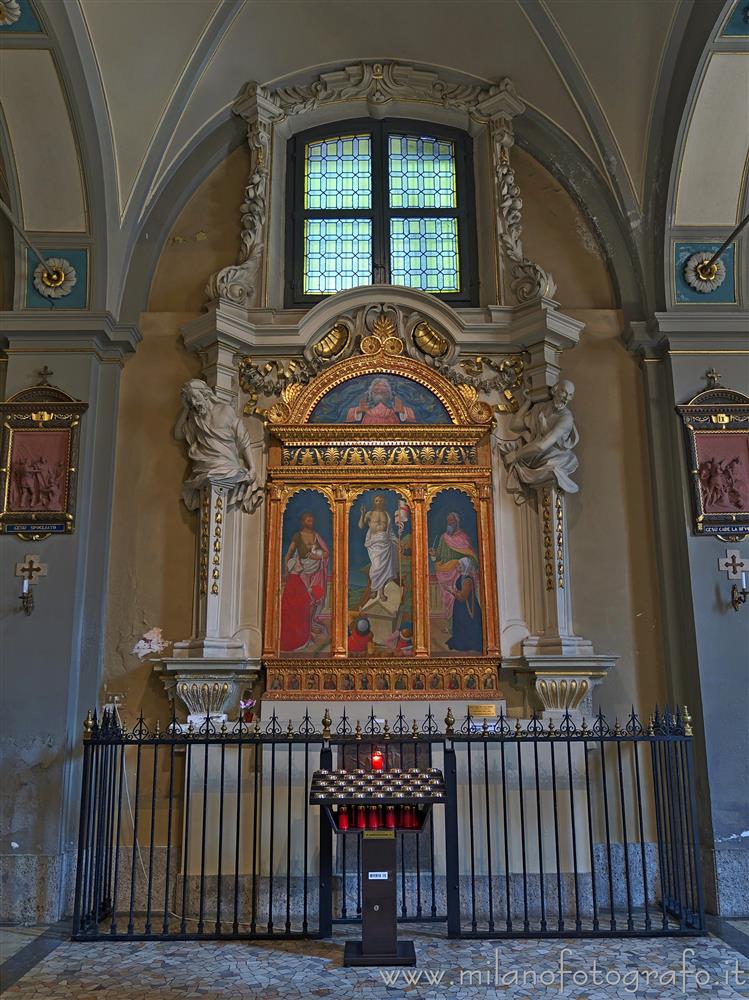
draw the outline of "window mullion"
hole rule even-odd
[[[387,282],[389,269],[387,259],[387,238],[385,230],[385,214],[387,202],[387,167],[385,155],[384,129],[382,123],[376,123],[372,130],[372,187],[373,229],[373,280],[375,284]]]

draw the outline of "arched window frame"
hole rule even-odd
[[[473,140],[469,132],[438,123],[403,117],[381,119],[363,118],[340,119],[300,131],[289,137],[286,146],[286,184],[284,282],[284,303],[287,308],[309,307],[329,296],[304,294],[303,270],[304,264],[303,228],[305,218],[315,217],[344,218],[371,218],[373,222],[373,263],[372,284],[390,283],[389,223],[390,217],[436,217],[453,216],[458,219],[458,244],[460,260],[461,288],[459,292],[430,293],[454,307],[471,307],[479,304],[479,286],[475,190],[474,184]],[[304,209],[304,148],[307,143],[354,133],[369,132],[372,136],[372,181],[373,201],[371,210],[321,210],[312,212]],[[452,142],[455,153],[457,205],[455,209],[390,208],[388,201],[388,169],[387,136],[393,133],[427,136]]]

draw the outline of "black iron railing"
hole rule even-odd
[[[391,727],[370,713],[363,725],[344,715],[333,725],[327,712],[318,731],[309,716],[284,727],[274,714],[267,723],[181,726],[173,719],[167,730],[149,730],[142,718],[130,732],[110,713],[86,723],[73,938],[156,939],[329,937],[335,923],[361,919],[362,874],[359,838],[336,836],[306,800],[314,769],[367,767],[374,746],[384,753],[386,767],[439,767],[445,774],[447,802],[435,808],[424,829],[398,832],[398,919],[443,923],[448,936],[521,937],[693,934],[704,930],[690,722],[686,713],[664,710],[643,726],[633,712],[624,726],[609,726],[603,716],[576,726],[569,714],[554,722],[464,718],[458,725],[449,710],[441,727],[431,711],[418,723],[400,713]]]

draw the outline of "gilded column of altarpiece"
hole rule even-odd
[[[350,699],[473,697],[480,691],[496,693],[499,658],[497,594],[490,444],[492,410],[471,385],[454,385],[432,367],[410,356],[386,319],[361,340],[358,353],[330,366],[307,384],[288,386],[266,414],[270,437],[267,489],[265,610],[262,655],[267,669],[267,698],[329,699],[333,690]]]

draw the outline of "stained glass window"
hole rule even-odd
[[[306,295],[326,295],[362,284],[369,284],[371,279],[372,241],[372,222],[367,219],[310,219],[305,221],[304,244],[304,290]]]
[[[389,203],[391,208],[457,208],[457,202],[454,143],[431,138],[390,134],[388,154],[389,178]]]
[[[340,137],[307,144],[305,148],[305,172],[304,203],[305,209],[335,210],[348,209],[369,209],[371,205],[371,140],[368,134]]]
[[[433,293],[454,304],[477,305],[475,234],[470,138],[458,130],[397,120],[364,120],[349,122],[343,134],[331,134],[331,126],[322,126],[294,136],[288,143],[290,213],[286,239],[286,306],[303,305],[359,284],[390,283]]]
[[[460,276],[458,238],[458,224],[455,218],[430,218],[391,218],[390,223],[390,247],[391,283],[436,293],[460,292]]]

